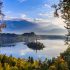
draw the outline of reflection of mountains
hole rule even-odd
[[[60,35],[37,35],[33,33],[29,34],[31,33],[25,33],[20,35],[16,34],[4,33],[0,33],[0,46],[4,46],[2,45],[6,46],[3,44],[5,44],[9,46],[14,44],[13,43],[23,42],[27,42],[29,40],[31,42],[35,41],[37,39],[38,40],[51,39],[51,40],[54,39],[65,39],[65,36],[60,36],[62,35],[58,36]]]

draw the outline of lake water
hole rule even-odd
[[[11,55],[18,58],[18,57],[23,58],[29,58],[27,57],[31,56],[35,59],[40,59],[44,60],[46,58],[50,59],[50,58],[59,56],[60,54],[61,53],[66,50],[67,46],[65,44],[63,40],[38,40],[41,42],[45,45],[45,48],[42,50],[40,50],[36,52],[36,50],[33,50],[27,47],[23,42],[17,43],[16,44],[14,47],[2,47],[0,48],[0,52],[1,54],[5,54],[9,56],[10,55]]]

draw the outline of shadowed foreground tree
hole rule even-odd
[[[4,21],[4,16],[5,16],[2,12],[3,3],[2,0],[0,0],[0,33],[4,27],[5,29],[6,27],[6,25]]]
[[[63,52],[65,53],[61,53],[61,57],[63,57],[63,59],[67,62],[69,70],[70,70],[70,46],[69,49],[68,47],[66,51]]]
[[[64,21],[66,22],[70,21],[70,0],[60,0],[59,4],[57,5],[54,4],[52,7],[55,9],[54,16],[59,16],[59,12],[58,11],[62,12],[61,13],[61,17],[66,20]]]
[[[58,5],[55,5],[55,3],[52,7],[55,9],[54,16],[55,17],[59,17],[59,12],[62,14],[60,16],[66,21],[64,21],[66,25],[67,26],[63,26],[67,29],[68,34],[67,32],[66,37],[66,41],[65,39],[66,45],[68,45],[69,48],[70,44],[69,45],[70,38],[70,0],[58,0],[60,1]]]
[[[67,29],[68,33],[66,36],[66,43],[68,46],[69,47],[70,47],[70,43],[69,45],[70,39],[70,0],[60,0],[59,4],[57,5],[55,5],[51,6],[55,8],[54,16],[57,17],[59,17],[59,10],[61,13],[61,17],[66,21],[64,21],[66,25],[65,28]],[[63,57],[63,59],[67,62],[68,66],[68,69],[70,70],[70,48],[69,48],[63,53],[61,53],[61,57]]]
[[[49,68],[49,70],[69,70],[68,67],[67,62],[60,57],[58,57],[55,61]]]

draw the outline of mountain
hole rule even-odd
[[[57,25],[50,23],[46,23],[44,24],[43,22],[38,31],[38,32],[43,34],[44,36],[44,34],[53,35],[65,35],[67,32],[68,31],[64,28],[62,28]],[[44,25],[44,26],[43,27],[43,25]]]
[[[34,29],[38,26],[37,25],[31,22],[24,20],[6,20],[5,22],[7,26],[8,27],[4,29],[6,30],[4,31],[11,32],[15,33],[13,32],[17,33],[21,33],[30,32],[28,31],[32,32],[30,31]]]
[[[40,22],[38,23],[27,21],[26,20],[7,20],[5,22],[7,26],[5,29],[3,29],[3,32],[11,32],[11,33],[26,33],[26,32],[34,32],[38,34],[65,34],[66,33],[66,30],[62,28],[60,28],[59,26],[53,24],[47,23],[47,24],[46,23],[44,24],[44,23],[42,23],[40,24]],[[46,24],[46,25],[45,25]],[[43,26],[44,25],[44,26]]]

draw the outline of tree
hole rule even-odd
[[[56,65],[51,65],[53,66],[50,66],[48,70],[57,70],[55,66]]]
[[[64,60],[62,59],[64,58],[58,57],[55,61],[49,68],[49,70],[69,70],[68,67],[67,62]]]
[[[10,66],[6,63],[4,63],[4,65],[3,70],[10,70]]]
[[[58,11],[59,9],[62,15],[62,18],[66,20],[66,21],[70,21],[70,0],[60,0],[59,4],[57,5],[53,4],[55,5],[51,6],[55,8],[55,12],[54,13],[57,17]]]
[[[14,66],[15,67],[11,67],[11,70],[18,70],[18,67]]]
[[[0,70],[3,70],[2,64],[0,62]]]
[[[54,16],[55,15],[58,17],[59,15],[58,16],[56,15],[60,13],[57,12],[60,11],[61,13],[61,17],[66,20],[64,21],[66,24],[65,28],[68,30],[67,39],[66,41],[69,42],[66,44],[69,44],[70,38],[69,39],[70,35],[70,0],[60,0],[59,4],[57,5],[55,5],[51,6],[55,8]],[[61,53],[61,57],[66,61],[69,69],[70,70],[70,44],[69,47],[64,53]],[[63,64],[62,63],[62,65],[63,65]]]
[[[67,50],[60,54],[63,59],[67,62],[69,70],[70,70],[70,47],[68,48],[67,49]]]

